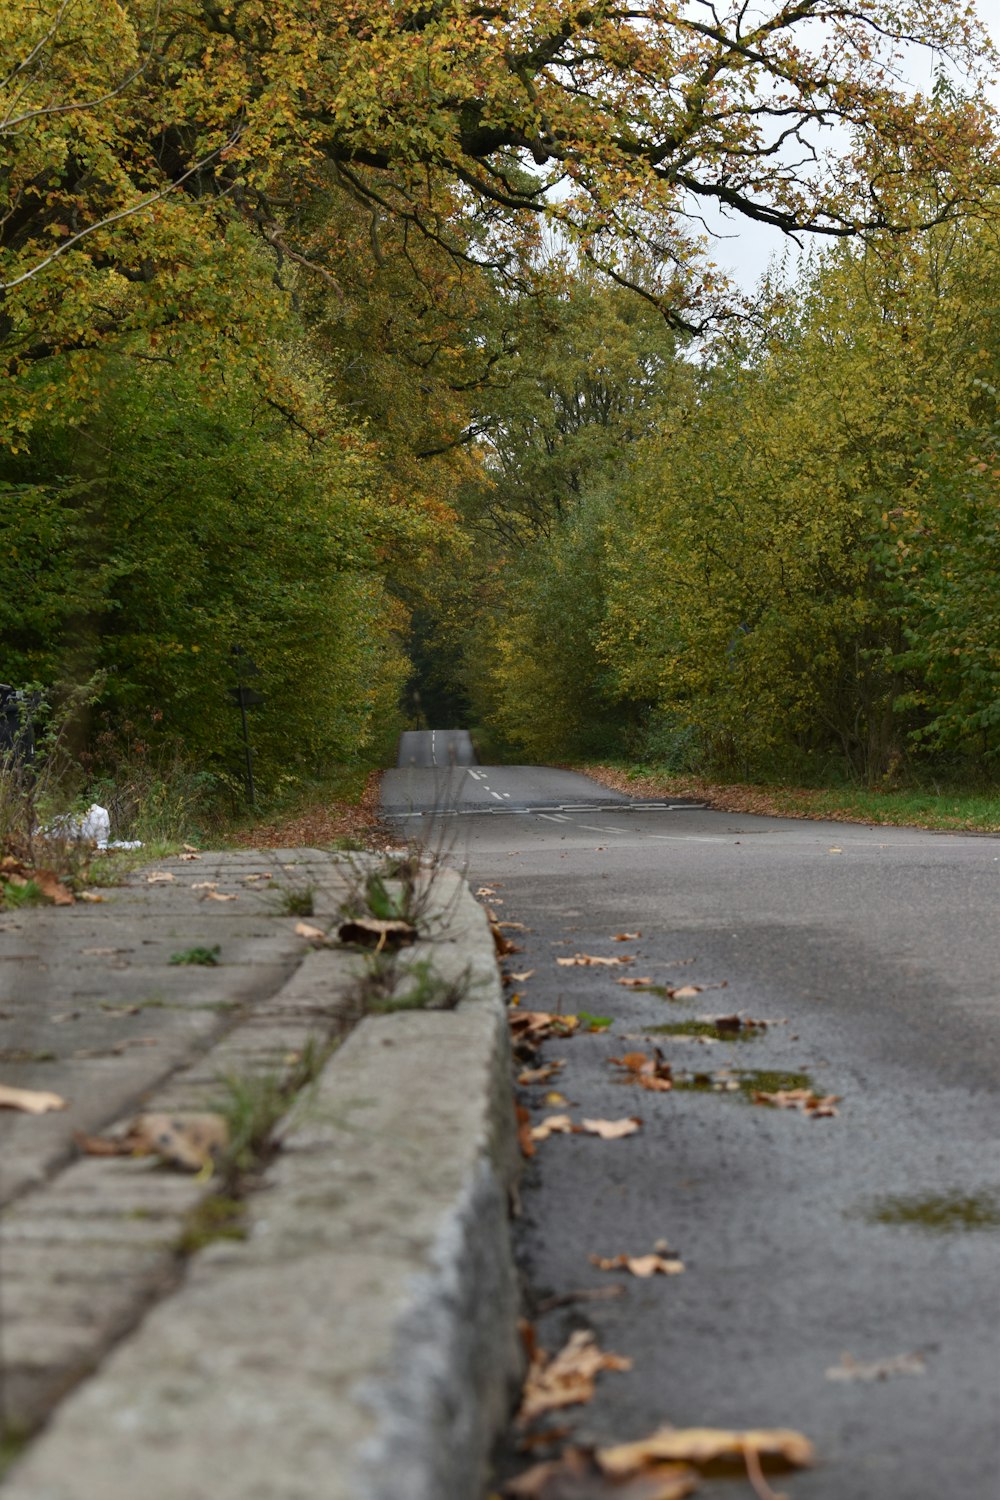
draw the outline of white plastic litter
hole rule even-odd
[[[134,849],[142,847],[141,841],[132,840],[128,841],[110,839],[111,824],[109,810],[94,802],[83,816],[68,816],[60,818],[42,832],[44,837],[74,840],[95,843],[98,849]]]

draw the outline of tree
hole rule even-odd
[[[7,166],[0,178],[0,342],[13,376],[53,351],[86,350],[135,330],[186,327],[207,348],[220,337],[251,348],[256,299],[230,295],[235,283],[268,300],[267,272],[231,262],[246,254],[237,224],[266,246],[270,260],[326,268],[311,244],[316,194],[342,193],[411,227],[459,259],[530,278],[542,221],[553,222],[593,262],[649,296],[678,326],[698,321],[716,286],[691,227],[705,202],[783,229],[838,236],[950,217],[970,204],[994,151],[985,110],[963,97],[913,94],[893,74],[893,56],[911,40],[974,70],[989,51],[969,11],[942,0],[770,0],[766,7],[678,5],[664,0],[624,8],[615,0],[498,5],[477,0],[351,0],[332,8],[316,0],[115,0],[10,0],[0,21],[0,130]],[[7,418],[14,435],[31,423],[23,408]],[[934,184],[933,200],[908,191],[914,181]]]

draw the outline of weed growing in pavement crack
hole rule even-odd
[[[315,916],[315,889],[312,885],[302,887],[290,887],[281,891],[279,897],[279,909],[282,915],[301,917],[300,918]]]
[[[172,954],[169,960],[170,965],[192,965],[215,966],[219,963],[220,945],[215,945],[211,947],[197,946]]]

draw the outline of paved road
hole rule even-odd
[[[497,917],[526,924],[512,969],[532,976],[515,984],[526,1007],[611,1016],[611,1031],[546,1044],[543,1056],[566,1060],[556,1084],[568,1105],[547,1105],[538,1087],[518,1091],[535,1119],[566,1108],[574,1118],[641,1116],[640,1134],[608,1143],[587,1135],[552,1136],[525,1171],[518,1252],[541,1343],[554,1350],[575,1327],[593,1327],[603,1347],[632,1357],[632,1372],[603,1375],[593,1403],[558,1416],[580,1439],[627,1441],[662,1423],[795,1427],[817,1442],[822,1464],[781,1484],[794,1500],[995,1500],[1000,1478],[1000,1300],[997,1295],[1000,1206],[996,1097],[1000,1070],[1000,840],[684,810],[609,810],[606,790],[559,773],[482,767],[490,788],[526,807],[542,788],[554,804],[593,803],[589,810],[402,819],[448,845],[476,883],[493,889]],[[817,1119],[752,1104],[745,1091],[651,1093],[619,1082],[610,1058],[659,1045],[677,1072],[797,1073],[842,1098],[837,1118]],[[547,1298],[607,1286],[622,1273],[601,1273],[587,1257],[648,1252],[663,1238],[684,1258],[684,1275],[644,1282],[623,1277],[623,1296],[540,1311]],[[758,1039],[709,1043],[653,1029],[731,1012],[775,1021]],[[868,1381],[829,1378],[845,1354],[865,1363],[917,1352],[926,1372]],[[704,992],[686,1001],[620,987],[615,974],[650,978],[662,988],[701,984]],[[558,966],[555,959],[580,953],[635,959],[622,969]],[[711,1499],[750,1490],[716,1481],[700,1492]],[[618,931],[643,934],[629,944],[611,941]]]
[[[446,768],[453,766],[468,766],[477,764],[477,757],[468,731],[460,730],[405,731],[400,738],[397,763],[399,767]]]

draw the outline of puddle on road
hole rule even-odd
[[[887,1196],[876,1200],[857,1214],[868,1222],[920,1230],[938,1234],[1000,1229],[1000,1194],[991,1190],[976,1194],[936,1194],[905,1196]]]
[[[643,1028],[641,1035],[686,1036],[706,1037],[721,1042],[741,1042],[761,1038],[765,1033],[762,1027],[741,1026],[739,1029],[721,1028],[709,1022],[691,1020],[651,1026]]]
[[[798,1089],[807,1089],[816,1092],[812,1078],[807,1073],[766,1070],[721,1069],[674,1076],[673,1088],[679,1090],[739,1094],[748,1099],[756,1092],[772,1093]]]

